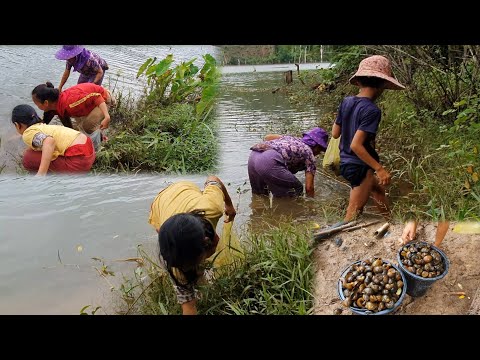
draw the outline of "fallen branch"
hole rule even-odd
[[[363,224],[355,226],[354,226],[350,228],[345,229],[346,232],[352,231],[357,229],[370,226],[378,223],[382,221],[382,219],[380,219],[371,222],[367,224]]]

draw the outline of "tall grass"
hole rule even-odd
[[[198,314],[234,314],[238,315],[251,314],[311,314],[313,310],[313,279],[314,271],[311,257],[313,251],[310,240],[310,232],[306,227],[282,224],[278,227],[269,227],[266,231],[259,233],[250,233],[244,241],[245,257],[215,270],[215,279],[212,283],[198,286],[202,298],[197,303]],[[169,279],[164,270],[156,265],[156,261],[141,250],[141,256],[145,259],[144,263],[149,265],[136,272],[134,277],[126,280],[123,286],[123,313],[150,314],[181,314],[181,307],[177,302]],[[141,280],[147,272],[149,281]]]
[[[98,154],[94,169],[100,171],[136,171],[140,169],[146,171],[177,172],[181,173],[206,171],[212,168],[216,163],[218,151],[218,144],[215,137],[216,125],[213,121],[206,121],[198,120],[195,116],[193,107],[189,104],[173,104],[164,108],[146,108],[127,125],[117,131],[104,146]]]

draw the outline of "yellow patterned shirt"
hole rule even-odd
[[[23,140],[27,146],[36,151],[41,151],[43,140],[47,137],[53,137],[55,141],[55,149],[52,155],[52,161],[56,159],[59,156],[63,156],[65,152],[70,146],[80,133],[80,132],[73,129],[57,125],[49,125],[41,123],[37,123],[27,128],[22,135]]]

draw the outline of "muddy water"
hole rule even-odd
[[[183,179],[191,180],[201,186],[206,175],[170,176],[126,176],[114,175],[77,177],[73,176],[53,176],[43,179],[15,175],[14,171],[4,171],[0,178],[0,314],[78,314],[82,307],[90,304],[101,305],[110,314],[115,291],[110,291],[111,286],[117,287],[122,280],[121,275],[131,276],[135,265],[121,260],[137,256],[137,245],[141,244],[151,251],[156,251],[155,231],[147,224],[149,207],[157,192],[170,183]],[[327,179],[316,177],[316,198],[293,201],[252,198],[249,188],[246,166],[251,145],[261,140],[265,133],[296,127],[308,128],[314,125],[320,110],[308,107],[299,108],[291,105],[281,93],[273,94],[271,90],[282,85],[284,68],[278,67],[238,67],[224,68],[220,98],[218,103],[219,139],[221,151],[219,165],[215,172],[226,184],[238,211],[235,226],[237,232],[242,233],[245,224],[253,223],[257,227],[261,227],[264,220],[275,222],[285,215],[299,221],[312,220],[321,212],[322,200],[332,196],[343,196],[345,191]],[[115,59],[124,66],[122,70],[129,80],[124,80],[122,86],[136,90],[138,86],[133,79],[139,65],[145,58],[169,52],[168,48],[122,46],[118,53],[103,47],[92,48],[108,58],[113,72]],[[12,86],[12,78],[8,82],[9,88],[0,89],[1,130],[7,128],[6,116],[15,104],[29,100],[29,91],[37,84],[45,80],[45,73],[33,69],[27,80],[17,74],[17,86]],[[56,49],[36,47],[34,51],[30,49],[3,47],[0,56],[7,50],[9,58],[30,62],[32,69],[39,64],[25,55],[36,57],[41,49],[43,58]],[[204,53],[206,47],[180,47],[180,52],[187,58]],[[61,76],[62,69],[54,60],[49,66],[48,75],[56,79]],[[116,275],[103,278],[98,273],[102,266],[102,260]],[[136,62],[124,58],[124,53],[136,57]],[[5,101],[5,94],[9,91],[16,93]],[[2,139],[8,131],[2,130]]]

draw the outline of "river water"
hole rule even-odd
[[[16,175],[14,158],[22,149],[21,141],[12,128],[9,117],[12,108],[19,103],[31,103],[30,94],[33,87],[48,80],[58,84],[64,65],[53,57],[56,46],[0,46],[1,73],[5,80],[0,82],[0,134],[2,139],[0,165],[6,164],[0,176],[0,314],[77,314],[84,305],[99,305],[109,314],[113,296],[110,286],[118,287],[122,280],[122,275],[131,276],[136,264],[120,260],[137,256],[137,246],[141,244],[150,251],[156,251],[156,233],[147,222],[150,204],[158,192],[168,184],[183,179],[191,180],[201,186],[206,175],[164,176],[134,175],[70,176],[50,176],[45,179]],[[267,202],[251,196],[248,183],[247,164],[250,146],[260,141],[265,134],[295,127],[307,129],[315,125],[321,110],[311,107],[297,107],[290,104],[284,95],[271,91],[283,85],[283,71],[296,69],[292,64],[268,66],[235,66],[222,68],[222,85],[216,113],[219,123],[220,162],[214,173],[224,181],[238,210],[234,230],[241,235],[246,224],[261,218],[276,222],[282,214],[300,221],[315,220],[324,199],[334,196],[346,196],[345,189],[328,179],[317,176],[315,180],[316,198]],[[141,86],[134,77],[139,66],[150,56],[162,57],[172,52],[176,60],[188,60],[196,55],[200,59],[205,52],[217,54],[217,48],[210,46],[88,46],[108,60],[111,77],[116,74],[115,86],[139,92]],[[101,277],[98,272],[102,266],[102,260],[116,276]],[[72,73],[66,87],[76,83],[78,73]],[[300,69],[315,68],[327,64],[302,64]]]

